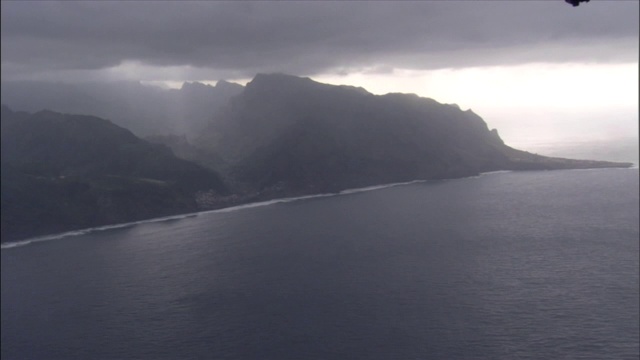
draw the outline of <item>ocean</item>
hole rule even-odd
[[[636,359],[640,356],[639,265],[639,183],[638,168],[491,173],[464,179],[417,182],[255,204],[222,210],[78,232],[3,245],[1,255],[1,359]]]

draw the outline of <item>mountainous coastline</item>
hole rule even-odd
[[[464,177],[495,170],[541,170],[616,167],[630,167],[629,163],[551,158],[513,149],[504,143],[495,129],[489,129],[483,119],[472,111],[409,94],[374,95],[361,88],[327,85],[309,79],[280,74],[259,74],[244,87],[223,82],[214,87],[201,84],[185,84],[180,91],[181,115],[172,126],[158,125],[164,134],[141,139],[128,130],[109,121],[93,116],[63,114],[43,110],[32,114],[2,107],[2,242],[26,237],[215,208],[260,200],[338,191],[350,188],[407,181]],[[147,108],[142,107],[128,114],[157,112],[167,108]],[[176,130],[187,126],[201,129],[188,136]],[[117,101],[103,109],[103,113],[116,113]],[[96,99],[104,105],[106,99]]]
[[[193,141],[195,146],[216,154],[231,166],[233,176],[238,182],[258,191],[286,195],[336,191],[348,188],[421,179],[436,179],[469,176],[484,172],[500,170],[537,170],[626,166],[630,164],[550,158],[516,150],[504,144],[497,131],[489,129],[483,119],[470,110],[463,111],[456,105],[441,104],[433,100],[410,94],[373,95],[361,88],[327,85],[309,79],[280,74],[259,74],[214,117],[214,124]]]
[[[1,121],[2,127],[1,157],[2,187],[2,242],[31,236],[196,211],[203,209],[198,203],[198,194],[204,192],[221,196],[228,195],[228,190],[215,172],[174,156],[170,149],[140,139],[127,130],[102,119],[90,116],[68,115],[47,111],[34,113],[14,112],[3,105]]]

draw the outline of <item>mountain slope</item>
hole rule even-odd
[[[334,191],[352,187],[403,181],[468,176],[488,171],[518,169],[548,169],[623,166],[627,164],[559,159],[553,159],[515,150],[504,144],[495,130],[489,130],[485,122],[472,111],[462,111],[455,105],[441,104],[433,100],[405,94],[373,95],[360,88],[322,84],[308,79],[279,74],[258,74],[245,88],[243,93],[231,99],[231,103],[214,117],[214,125],[194,140],[196,146],[220,155],[224,161],[235,166],[234,175],[237,181],[257,190],[280,192],[288,195],[315,192]]]
[[[168,148],[141,140],[129,131],[102,119],[88,116],[68,115],[47,111],[35,113],[14,112],[3,105],[1,122],[2,198],[2,241],[9,241],[29,236],[195,211],[199,209],[197,198],[198,192],[228,193],[218,174],[176,157]]]

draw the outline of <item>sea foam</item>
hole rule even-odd
[[[36,243],[49,241],[83,235],[90,233],[134,226],[141,224],[161,222],[182,219],[197,216],[201,214],[220,213],[232,212],[251,208],[268,206],[280,203],[284,203],[317,198],[328,197],[353,194],[362,192],[373,191],[393,187],[427,182],[429,180],[414,180],[412,181],[377,185],[359,188],[346,189],[336,193],[324,193],[285,198],[274,199],[260,202],[250,203],[212,210],[149,219],[132,222],[101,226],[56,234],[30,238],[23,240],[13,242],[9,242],[0,244],[0,249],[5,250],[24,246]],[[490,172],[493,173],[500,173],[503,171]]]

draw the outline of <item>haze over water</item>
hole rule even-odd
[[[242,358],[247,359],[326,358],[390,359],[395,358],[487,359],[630,359],[639,357],[638,169],[604,169],[600,170],[495,173],[474,178],[418,183],[344,195],[322,197],[225,212],[206,213],[180,220],[142,224],[2,250],[2,359],[130,358],[156,359]]]

